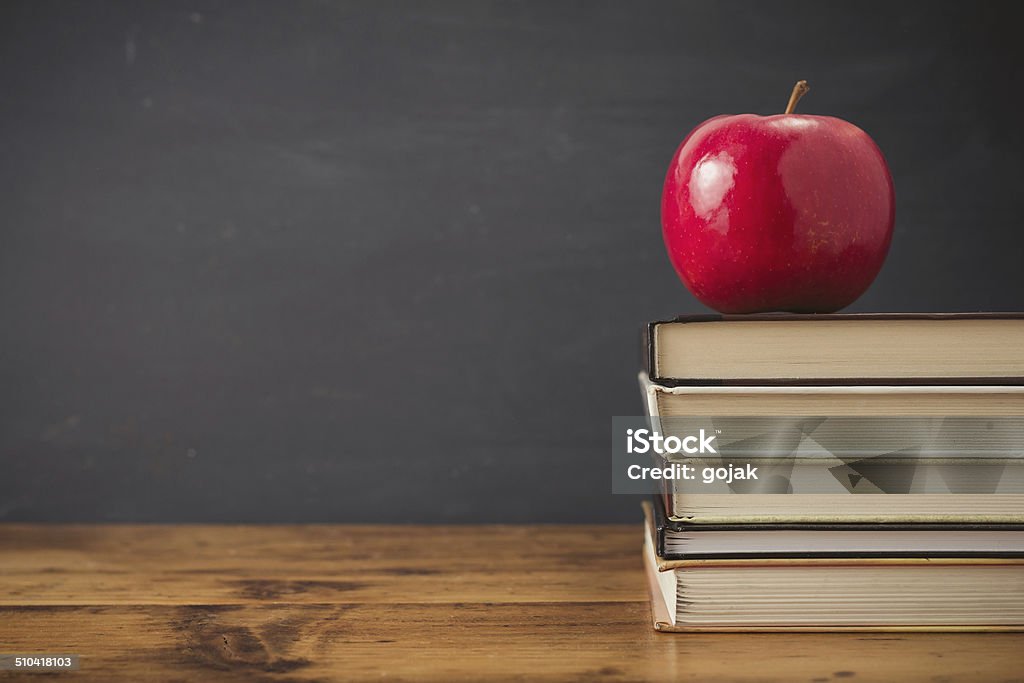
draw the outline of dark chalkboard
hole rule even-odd
[[[800,110],[844,117],[868,130],[888,156],[898,190],[897,231],[889,261],[876,283],[852,311],[1018,310],[1023,308],[1021,73],[1024,63],[1016,5],[990,3],[584,2],[3,2],[0,15],[0,520],[534,521],[636,520],[637,500],[610,496],[608,437],[611,415],[638,414],[639,327],[646,320],[702,310],[679,283],[663,253],[658,200],[667,161],[690,127],[719,112],[780,112],[798,77],[813,85]]]

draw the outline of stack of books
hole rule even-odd
[[[664,457],[692,465],[693,480],[660,479],[657,493],[644,506],[646,519],[644,551],[655,629],[663,631],[800,630],[1019,630],[1024,628],[1024,314],[810,315],[693,316],[652,323],[646,328],[644,369],[640,377],[645,407],[653,430],[682,439],[700,428],[716,436],[710,453]],[[754,473],[755,477],[700,477],[716,470]]]

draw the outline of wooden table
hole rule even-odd
[[[1017,634],[700,634],[656,634],[651,628],[641,563],[639,526],[65,526],[0,524],[0,653],[78,653],[82,666],[75,672],[23,675],[32,680],[55,678],[77,681],[148,680],[208,681],[447,680],[459,679],[781,681],[1024,681],[1024,636]]]

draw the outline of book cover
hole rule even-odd
[[[959,313],[755,314],[743,315],[697,314],[651,322],[643,328],[642,367],[652,381],[666,386],[775,384],[784,385],[846,384],[903,385],[940,384],[949,385],[1024,384],[1024,313],[978,313]],[[700,343],[695,346],[685,345],[684,358],[672,359],[674,368],[661,369],[659,361],[658,334],[660,326],[699,328],[702,335],[712,328],[707,324],[729,323],[729,329],[754,337],[739,354],[726,355],[731,336],[715,334],[716,343]]]

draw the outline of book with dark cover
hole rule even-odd
[[[945,385],[1024,384],[1024,313],[922,313],[916,314],[816,314],[690,315],[650,323],[644,328],[643,366],[651,381],[666,386],[695,385],[786,385],[911,385],[932,384]]]
[[[867,524],[839,523],[696,524],[671,520],[666,516],[663,496],[654,494],[650,503],[645,505],[649,512],[657,555],[664,560],[766,558],[848,558],[853,556],[866,558],[977,557],[1024,557],[1024,524],[953,524],[931,523],[908,524],[876,523]]]

